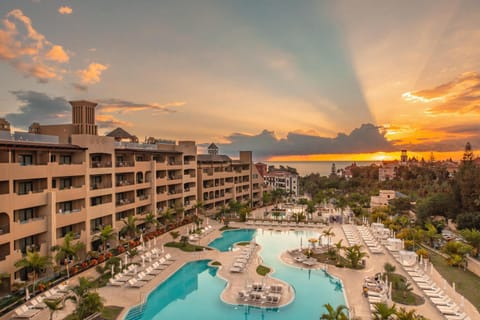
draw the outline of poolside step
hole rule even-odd
[[[143,314],[143,306],[137,306],[132,309],[130,309],[127,315],[124,319],[127,320],[137,320],[142,318]]]

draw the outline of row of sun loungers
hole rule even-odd
[[[289,250],[288,253],[292,256],[295,261],[309,267],[311,267],[317,264],[319,262],[314,258],[308,257],[300,250]]]
[[[235,256],[235,260],[230,268],[230,272],[234,273],[238,273],[243,272],[252,256],[255,250],[256,245],[251,243],[251,244],[242,249],[242,250],[239,255]]]
[[[253,220],[249,220],[245,223],[248,225],[264,226],[271,227],[309,227],[316,228],[326,226],[322,223],[318,222],[298,222],[298,223],[291,221],[271,221]]]
[[[211,225],[207,225],[206,227],[200,229],[200,233],[195,233],[190,235],[189,238],[190,241],[194,242],[199,240],[210,233],[214,230],[212,226]]]
[[[395,251],[391,251],[392,254],[402,267],[409,275],[416,284],[430,300],[433,304],[447,320],[471,320],[458,306],[425,272],[419,265],[409,266],[404,266],[401,261],[401,257],[399,253]]]
[[[382,247],[371,233],[369,229],[365,226],[357,226],[357,229],[361,237],[368,248],[373,254],[383,254],[384,252],[382,248]]]
[[[61,299],[65,297],[69,290],[66,284],[63,283],[58,286],[47,291],[41,295],[35,297],[31,299],[25,304],[19,307],[14,310],[14,318],[23,319],[29,319],[35,317],[42,309],[46,309],[47,307],[43,300],[52,300]]]
[[[109,285],[114,286],[122,286],[124,285],[128,287],[138,288],[143,286],[149,281],[153,279],[176,260],[168,253],[164,256],[155,261],[137,274],[137,265],[132,264],[126,269],[123,272],[116,275],[109,280]]]
[[[262,283],[254,283],[248,286],[246,290],[242,290],[238,292],[238,299],[239,299],[245,302],[253,302],[261,304],[267,303],[268,304],[278,304],[281,299],[283,291],[283,285],[275,285],[267,286]]]
[[[361,245],[362,243],[353,225],[342,225],[342,229],[345,235],[349,246],[357,245]]]
[[[374,276],[376,277],[367,277],[364,279],[364,283],[363,287],[369,304],[370,309],[373,313],[375,310],[375,304],[380,303],[385,303],[388,299],[388,289],[386,286],[385,282],[381,279],[379,275]]]

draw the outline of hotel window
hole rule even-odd
[[[59,163],[62,164],[71,164],[71,156],[69,155],[62,155],[61,154]]]
[[[61,191],[63,189],[67,189],[72,187],[72,179],[70,178],[62,178],[64,179],[60,179],[60,187]]]
[[[21,195],[28,194],[28,193],[33,191],[33,184],[30,180],[29,182],[21,182],[19,183],[19,187],[18,194]]]
[[[32,155],[20,155],[20,164],[23,166],[28,165],[32,165],[33,163],[33,159]]]
[[[56,155],[51,155],[50,158],[50,162],[52,163],[56,162]]]
[[[94,206],[102,204],[102,197],[98,196],[100,197],[92,197],[91,200],[91,206]]]
[[[65,226],[61,228],[60,233],[60,237],[62,238],[66,236],[69,232],[73,232],[73,225],[68,225],[70,226]]]
[[[19,210],[16,215],[16,222],[18,222],[22,223],[34,218],[34,209],[32,208],[26,208],[28,209]]]

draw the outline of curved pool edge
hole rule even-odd
[[[126,320],[127,317],[130,311],[147,303],[149,297],[158,287],[169,279],[173,276],[182,268],[188,264],[191,263],[206,261],[210,261],[209,264],[214,260],[209,258],[205,258],[203,259],[202,259],[186,261],[178,266],[175,270],[172,271],[170,275],[154,286],[148,291],[140,302],[140,303],[136,304],[124,309],[120,314],[119,317],[120,320]],[[140,297],[142,297],[141,291],[140,293]]]

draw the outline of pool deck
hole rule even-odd
[[[221,294],[221,299],[227,303],[236,304],[244,304],[248,302],[238,300],[238,291],[245,289],[246,283],[261,282],[263,277],[256,273],[256,266],[262,262],[258,253],[260,248],[258,244],[255,253],[250,259],[247,270],[241,273],[230,273],[229,269],[235,258],[235,251],[225,252],[220,252],[216,250],[208,250],[201,252],[188,253],[178,249],[165,247],[165,252],[170,254],[176,259],[170,266],[141,288],[116,287],[108,286],[97,289],[98,293],[105,298],[105,305],[114,305],[124,307],[119,319],[123,319],[130,308],[144,301],[150,292],[188,262],[207,259],[221,262],[223,266],[218,269],[218,275],[230,283]],[[407,276],[398,263],[390,254],[376,255],[370,253],[364,270],[354,270],[332,266],[327,266],[327,271],[332,275],[342,280],[346,299],[350,312],[355,316],[361,319],[372,319],[367,300],[362,293],[363,278],[383,271],[383,264],[388,262],[396,266],[397,273]],[[429,319],[442,319],[443,317],[427,298],[423,305],[412,307],[404,306],[407,310],[413,309]],[[221,235],[219,229],[223,226],[212,220],[213,231],[200,239],[196,244],[205,245]],[[287,304],[293,300],[293,290],[285,283],[281,284],[286,286],[281,301],[273,307]],[[55,313],[54,320],[62,319],[74,310],[74,306],[69,300],[65,308]],[[94,277],[98,276],[94,268],[69,279],[69,285],[75,285],[80,277]],[[335,234],[332,238],[332,244],[342,239],[346,240],[341,225],[332,225]],[[308,268],[293,260],[289,254],[283,254],[281,259],[284,263],[303,268]],[[157,238],[157,247],[172,240],[171,234],[167,233]],[[32,319],[48,319],[48,310],[44,310]],[[267,276],[267,285],[271,285],[280,280]],[[231,223],[231,227],[238,227],[253,228],[242,223]],[[188,226],[179,227],[180,234],[186,234]],[[289,230],[289,228],[281,227],[271,227],[267,229]],[[422,296],[421,290],[414,285],[414,292]],[[321,232],[322,228],[307,228],[311,231]],[[320,264],[312,268],[322,268],[325,266]],[[265,304],[257,304],[263,307],[270,307]],[[3,319],[10,319],[7,314]],[[254,301],[247,304],[256,305]],[[139,256],[135,262],[139,262]]]

